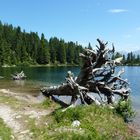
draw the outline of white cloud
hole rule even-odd
[[[128,10],[124,9],[112,9],[108,10],[108,12],[113,13],[119,13],[128,12]]]

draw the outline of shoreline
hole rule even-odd
[[[23,66],[30,67],[78,67],[81,65],[71,64],[52,64],[54,65],[50,64],[42,65],[36,64],[38,65],[8,65],[4,66],[6,65],[0,67],[4,68],[17,67],[25,67]]]
[[[39,64],[32,65],[28,64],[30,65],[26,64],[28,65],[24,64],[26,65],[22,64],[24,65],[20,64],[22,65],[6,65],[8,64],[1,66],[0,67],[4,68],[13,67],[25,67],[23,66],[30,67],[79,67],[82,65],[78,64],[80,65],[74,64],[47,64],[43,65]],[[117,65],[120,66],[124,66],[128,67],[126,66],[130,67],[128,66],[132,67],[131,66],[135,67],[139,67],[140,65],[140,64],[130,64],[132,65],[128,64],[124,64],[126,65],[123,64],[121,65]]]

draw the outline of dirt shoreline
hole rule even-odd
[[[24,140],[32,140],[32,135],[34,135],[30,131],[28,127],[28,123],[29,119],[33,119],[35,120],[37,124],[41,121],[41,117],[44,116],[48,115],[54,110],[50,109],[44,109],[38,108],[35,106],[33,106],[42,102],[37,98],[30,95],[22,95],[11,91],[6,89],[1,89],[0,91],[0,95],[4,97],[10,97],[12,101],[12,98],[14,98],[18,101],[22,103],[18,105],[18,107],[16,107],[16,105],[9,103],[9,101],[4,102],[0,102],[0,118],[2,118],[5,123],[8,127],[12,129],[12,133],[11,139]]]

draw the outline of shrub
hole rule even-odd
[[[134,117],[135,116],[135,112],[132,107],[132,103],[130,99],[127,101],[123,101],[125,100],[120,99],[118,103],[115,108],[116,113],[122,116],[125,121],[127,122],[128,120],[129,119]]]

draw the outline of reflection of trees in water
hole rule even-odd
[[[15,84],[20,86],[24,86],[25,84],[25,80],[14,80]]]

